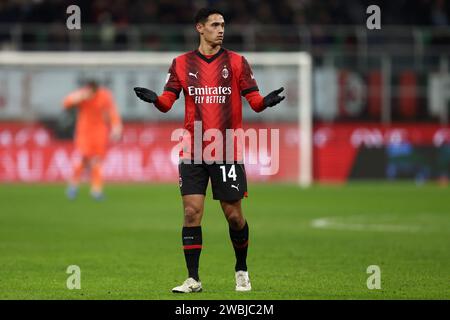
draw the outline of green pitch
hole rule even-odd
[[[169,290],[187,278],[181,244],[182,207],[177,185],[108,185],[106,189],[107,200],[99,203],[90,200],[86,186],[73,203],[65,199],[63,185],[0,185],[0,299],[367,299],[450,299],[450,189],[429,184],[417,188],[414,184],[365,184],[341,186],[316,186],[304,191],[292,185],[250,185],[250,196],[243,204],[250,228],[249,269],[254,291],[247,293],[234,293],[234,253],[229,239],[227,225],[217,203],[208,196],[203,223],[204,247],[200,262],[200,274],[204,289],[202,293],[187,295],[174,295]],[[78,265],[81,270],[81,290],[68,290],[66,285],[68,265]],[[367,284],[369,265],[378,265],[381,271],[381,289],[368,290]]]

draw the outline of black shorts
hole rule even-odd
[[[181,195],[201,194],[205,195],[209,179],[211,179],[212,190],[213,194],[213,199],[231,202],[239,200],[246,196],[247,196],[247,183],[244,165],[239,163],[231,164],[215,164],[200,164],[182,163],[179,164],[179,182]]]

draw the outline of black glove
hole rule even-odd
[[[265,96],[263,101],[264,107],[272,107],[279,103],[286,98],[284,97],[286,96],[279,96],[279,92],[280,93],[285,89],[282,87],[278,89],[274,91],[273,91],[266,96]]]
[[[135,87],[134,90],[137,96],[138,97],[142,100],[149,103],[154,103],[157,101],[158,97],[156,93],[151,90],[145,88],[139,87]]]

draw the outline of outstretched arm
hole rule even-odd
[[[135,87],[134,90],[137,96],[142,100],[149,103],[153,103],[160,111],[165,113],[170,110],[177,98],[177,96],[175,93],[168,91],[164,91],[162,95],[158,96],[155,92],[149,89],[139,87]]]
[[[64,98],[63,102],[63,106],[65,109],[74,107],[76,106],[85,100],[91,97],[92,93],[92,91],[88,88],[81,88],[71,93]]]
[[[119,114],[117,106],[111,93],[109,91],[106,96],[106,108],[108,115],[110,123],[111,129],[110,136],[111,140],[115,142],[119,141],[122,135],[123,127],[122,120],[120,114]]]
[[[279,103],[286,98],[283,96],[278,95],[285,89],[282,87],[278,89],[273,91],[266,96],[264,97],[260,95],[258,91],[253,91],[245,95],[245,97],[249,103],[252,109],[257,112],[261,112],[262,111],[268,107],[272,107]]]

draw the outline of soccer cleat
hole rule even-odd
[[[97,201],[101,201],[104,200],[104,196],[103,192],[99,191],[91,191],[91,193],[90,193],[92,198]]]
[[[247,271],[237,271],[235,275],[236,283],[236,291],[251,291],[251,285],[248,273]]]
[[[201,292],[202,290],[202,286],[200,281],[196,281],[196,280],[192,278],[187,278],[182,285],[175,287],[172,290],[173,293],[186,293]]]
[[[78,192],[78,188],[74,186],[71,186],[69,185],[66,190],[66,195],[68,199],[73,200],[77,197]]]

